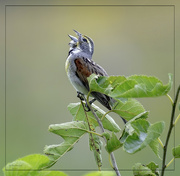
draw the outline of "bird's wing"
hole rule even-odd
[[[78,58],[74,61],[77,68],[76,73],[77,77],[81,80],[83,84],[89,92],[89,86],[87,78],[88,77],[92,74],[95,73],[93,74],[104,76],[108,76],[105,70],[101,67],[91,60],[86,58]],[[108,96],[98,92],[92,92],[91,95],[96,99],[103,105],[110,110],[111,108],[109,103],[110,99]]]
[[[88,77],[92,74],[94,73],[94,74],[102,76],[108,76],[105,70],[101,67],[91,60],[86,58],[77,58],[76,60],[75,58],[75,62],[74,60],[77,69],[76,72],[76,74],[82,82],[85,87],[89,90],[89,87],[87,77]]]

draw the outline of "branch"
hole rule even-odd
[[[96,114],[93,109],[90,103],[89,104],[89,99],[90,91],[87,97],[87,101],[85,98],[85,100],[90,110],[96,119],[99,125],[102,132],[103,134],[105,131],[103,125],[101,121]],[[110,154],[113,166],[114,171],[115,171],[117,176],[121,176],[121,175],[118,169],[115,157],[112,151],[111,154]],[[105,137],[103,136],[104,139],[107,144],[107,141]]]
[[[93,144],[94,148],[96,146],[94,141],[93,134],[98,136],[102,137],[102,135],[95,133],[95,130],[92,126],[89,121],[89,119],[87,115],[87,110],[86,110],[83,102],[81,101],[86,99],[85,98],[84,95],[78,93],[78,97],[80,98],[81,104],[84,110],[85,114],[89,129],[89,131],[87,131],[89,134],[91,139],[90,139]],[[101,171],[101,169],[102,163],[100,162],[99,164],[98,160],[99,161],[97,157],[95,157],[98,167],[99,171]],[[96,152],[98,151],[97,149]],[[88,110],[90,110],[89,108]]]
[[[176,93],[174,101],[172,105],[172,110],[171,117],[170,121],[169,128],[167,135],[165,144],[163,150],[163,154],[162,169],[161,176],[164,176],[164,174],[166,167],[167,167],[165,163],[166,163],[166,159],[167,149],[171,133],[174,126],[174,119],[176,107],[177,102],[180,90],[180,84],[179,86]]]

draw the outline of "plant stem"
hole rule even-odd
[[[114,168],[113,168],[115,171],[117,176],[121,176],[117,166],[116,160],[113,152],[111,152],[110,156],[111,154],[111,158]]]
[[[96,119],[99,125],[102,132],[104,133],[105,131],[103,125],[101,121],[96,114],[93,109],[89,102],[89,97],[90,93],[89,91],[87,98],[87,100],[85,100],[90,110]],[[117,176],[121,176],[121,175],[118,169],[115,157],[112,151],[111,154],[110,154],[113,166],[114,171],[115,171]],[[105,137],[103,137],[106,143],[107,143],[107,141]]]
[[[114,168],[114,167],[111,161],[111,154],[109,154],[109,162],[112,168]]]
[[[100,127],[102,132],[104,133],[105,131],[103,127],[102,123],[94,111],[89,102],[87,98],[87,102],[86,102],[90,110],[96,119]]]
[[[163,156],[162,167],[161,176],[164,176],[164,174],[166,167],[167,167],[165,163],[166,163],[166,159],[167,149],[171,133],[174,126],[174,119],[176,106],[180,90],[180,84],[179,86],[176,93],[174,101],[172,104],[172,108],[171,117],[170,121],[169,128],[167,135],[165,144],[163,150]]]
[[[180,118],[180,114],[179,114],[174,123],[174,127],[175,126]]]
[[[89,129],[89,132],[87,129],[87,131],[90,135],[90,139],[91,137],[93,144],[94,142],[92,133],[93,134],[94,134],[99,136],[100,135],[95,132],[94,131],[94,130],[91,125],[88,118],[87,113],[86,111],[83,103],[81,99],[81,103],[83,107],[85,114]],[[100,172],[101,170],[101,166],[102,166],[100,162],[100,165],[98,161],[97,164],[98,162],[98,168]],[[101,134],[100,136],[102,137]],[[85,101],[85,98],[84,99]],[[95,147],[95,144],[94,145]]]
[[[173,105],[173,101],[170,95],[166,94],[166,95],[169,99],[172,105]]]
[[[162,148],[164,148],[164,146],[160,138],[158,138],[158,142],[159,142]]]
[[[90,131],[86,130],[87,133],[90,133],[96,135],[100,137],[102,137],[102,135],[93,131],[88,130]]]
[[[169,165],[173,162],[175,158],[172,158],[170,162],[166,165],[166,168],[170,166]]]
[[[113,110],[110,110],[104,114],[101,119],[102,122],[103,120],[107,114],[111,112]]]

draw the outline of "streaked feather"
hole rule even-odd
[[[93,61],[86,58],[78,58],[74,60],[75,64],[77,68],[76,73],[77,77],[81,80],[83,84],[89,92],[89,86],[87,78],[88,77],[92,74],[94,73],[95,74],[103,76],[108,76],[105,70],[94,62]],[[103,105],[110,110],[111,110],[110,101],[112,98],[104,94],[97,92],[92,92],[91,95],[96,99]]]

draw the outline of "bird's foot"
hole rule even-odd
[[[82,101],[86,100],[84,94],[80,92],[77,91],[77,97]]]
[[[88,112],[90,111],[89,105],[88,107],[87,101],[83,93],[79,92],[77,92],[77,96],[81,101],[85,101],[86,103],[84,109],[87,113]],[[95,98],[90,101],[89,102],[90,105],[95,101],[97,100]]]
[[[90,110],[90,109],[87,104],[87,101],[83,93],[77,91],[77,96],[81,101],[85,101],[86,103],[84,107],[84,110],[87,112],[91,111]]]

